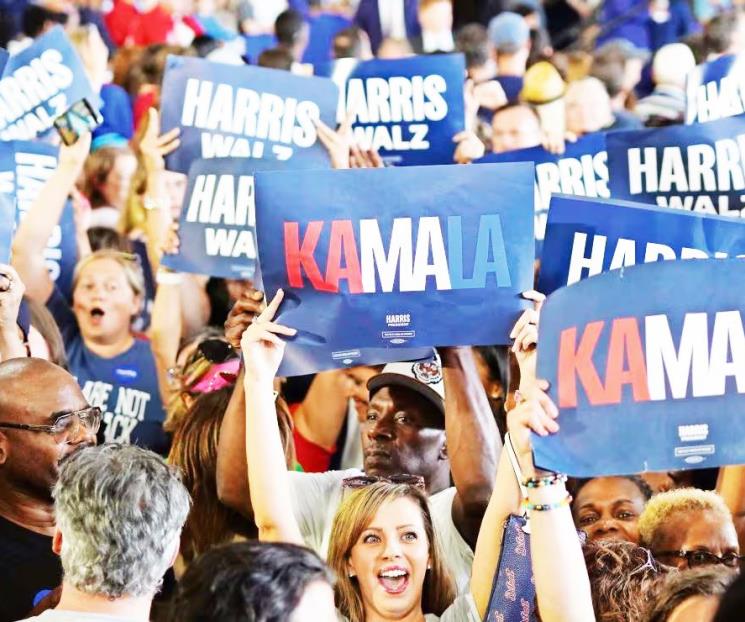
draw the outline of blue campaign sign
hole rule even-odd
[[[9,58],[9,53],[4,49],[0,47],[0,76],[2,76],[4,72],[5,67]]]
[[[28,47],[9,58],[0,79],[0,140],[29,140],[45,133],[52,128],[54,119],[80,99],[87,98],[94,106],[100,102],[88,81],[80,59],[60,26],[56,26],[37,39]]]
[[[559,433],[546,437],[533,436],[536,466],[580,477],[745,464],[745,330],[743,323],[745,289],[733,285],[745,280],[745,261],[738,259],[709,259],[696,261],[671,261],[647,264],[603,274],[559,290],[549,296],[542,311],[539,332],[538,375],[551,383],[550,395],[559,408]]]
[[[508,343],[510,329],[525,305],[518,294],[531,287],[533,270],[533,166],[523,163],[476,166],[442,166],[333,171],[258,172],[255,178],[258,246],[265,291],[286,290],[281,320],[299,330],[298,343],[345,348],[488,344]]]
[[[564,154],[559,155],[551,153],[540,146],[501,153],[490,153],[473,163],[518,162],[533,162],[535,166],[536,197],[535,202],[535,228],[537,240],[544,240],[546,220],[552,195],[558,193],[589,197],[610,198],[608,184],[609,176],[604,133],[592,133],[574,142],[567,142]]]
[[[464,129],[464,91],[465,60],[462,54],[450,54],[411,57],[402,59],[359,61],[355,59],[344,59],[315,66],[316,75],[330,76],[340,87],[340,96],[337,121],[341,122],[349,114],[353,114],[353,132],[356,144],[365,149],[376,149],[387,163],[402,165],[448,164],[453,162],[453,136]]]
[[[178,254],[163,256],[162,264],[177,271],[236,279],[253,279],[257,262],[255,231],[254,171],[269,170],[277,167],[277,163],[272,161],[246,160],[238,158],[195,159],[189,170],[189,178],[183,206],[181,211],[179,228],[180,246]]]
[[[610,181],[611,197],[654,204],[661,206],[724,216],[740,217],[743,213],[745,194],[745,115],[710,122],[645,130],[607,133],[608,168],[613,172]]]
[[[45,143],[26,141],[12,141],[4,144],[0,152],[0,187],[9,189],[16,200],[16,225],[23,219],[35,200],[42,187],[57,168],[58,148]],[[69,294],[71,290],[72,277],[77,258],[76,232],[72,205],[68,202],[64,210],[60,221],[55,228],[43,255],[51,277],[65,294]]]
[[[278,377],[288,377],[311,374],[332,369],[341,369],[364,365],[377,365],[402,361],[416,361],[431,357],[433,348],[356,348],[336,350],[322,346],[302,345],[291,341],[287,343],[284,356],[278,371]]]
[[[547,294],[587,277],[637,264],[666,260],[683,259],[719,258],[745,255],[745,221],[668,209],[622,201],[590,199],[556,195],[552,200],[544,243],[538,289]]]
[[[743,114],[745,109],[745,55],[725,55],[697,66],[687,77],[686,90],[686,123],[706,122]]]
[[[163,130],[181,126],[181,146],[167,157],[168,169],[186,173],[192,161],[201,158],[229,157],[283,162],[283,168],[329,167],[329,158],[323,145],[318,141],[315,121],[321,118],[327,125],[334,126],[339,89],[330,79],[295,75],[290,72],[250,66],[233,66],[190,57],[168,56],[162,88],[164,95],[161,108]]]

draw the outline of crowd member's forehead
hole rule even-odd
[[[672,514],[663,528],[662,539],[666,548],[673,550],[697,550],[724,551],[737,549],[738,545],[737,535],[732,521],[724,514],[711,509],[690,509]]]
[[[36,424],[45,424],[51,421],[53,413],[75,410],[86,407],[86,401],[73,377],[62,369],[46,361],[30,359],[16,359],[0,364],[0,417],[3,421],[10,422]]]
[[[646,499],[637,484],[627,478],[621,477],[599,477],[589,481],[577,492],[574,504],[575,511],[585,506],[594,505],[603,505],[623,500],[633,502],[639,502],[643,505]]]
[[[391,415],[403,411],[410,415],[417,415],[420,419],[418,423],[424,427],[440,428],[444,427],[443,417],[433,403],[418,392],[407,387],[393,385],[382,387],[371,395],[370,405],[374,410],[388,411]]]
[[[526,106],[519,105],[509,107],[502,111],[497,111],[493,117],[493,127],[497,129],[517,127],[521,129],[525,129],[525,125],[539,127],[539,122],[535,113]]]

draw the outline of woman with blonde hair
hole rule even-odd
[[[337,575],[336,605],[342,619],[351,622],[478,622],[485,618],[494,576],[499,563],[504,523],[511,513],[519,513],[522,497],[511,461],[503,450],[499,463],[494,489],[480,528],[473,559],[470,586],[458,595],[444,565],[421,477],[403,474],[382,478],[359,475],[343,481],[343,499],[332,524],[327,561]],[[297,331],[272,321],[284,297],[281,289],[262,313],[244,331],[241,341],[245,369],[246,419],[246,453],[251,501],[261,540],[304,544],[294,508],[274,408],[273,382],[284,353],[284,336],[293,336]],[[520,461],[530,490],[527,508],[535,512],[531,520],[531,548],[541,552],[532,558],[539,605],[543,622],[588,622],[593,619],[589,583],[568,505],[568,495],[559,476],[544,483],[532,467],[532,454],[529,442],[531,426],[536,429],[536,421],[553,420],[537,400],[530,399],[516,407],[508,418]],[[557,572],[566,572],[567,581],[556,582]]]
[[[133,323],[142,309],[145,287],[141,266],[135,256],[112,250],[100,250],[79,260],[74,273],[71,304],[51,279],[44,258],[44,250],[83,166],[90,147],[91,134],[84,134],[73,146],[61,146],[58,166],[41,191],[16,233],[13,243],[13,265],[26,285],[27,296],[47,306],[60,327],[65,344],[70,372],[75,376],[90,404],[101,408],[103,415],[99,434],[102,441],[135,443],[163,454],[167,453],[169,441],[162,427],[164,416],[163,402],[169,391],[167,380],[168,357],[157,357],[159,342],[171,340],[178,343],[181,325],[169,300],[178,297],[178,282],[159,277],[151,334],[156,345],[133,329]],[[175,147],[172,136],[151,136],[150,160],[162,160],[164,154]],[[158,246],[157,235],[147,240],[151,246]],[[159,219],[160,215],[153,210],[150,218]],[[174,349],[169,346],[159,349],[169,352]]]

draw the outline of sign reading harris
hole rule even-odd
[[[738,217],[745,213],[745,119],[745,115],[712,122],[635,131],[611,132],[606,135],[609,168],[613,173],[610,179],[611,197],[655,204],[661,207],[669,207],[704,213]]]
[[[619,201],[595,200],[556,195],[551,202],[538,287],[539,291],[548,294],[562,287],[573,284],[587,277],[637,264],[654,262],[659,260],[721,258],[745,255],[745,221],[667,209]]]
[[[317,139],[316,120],[320,119],[333,128],[339,90],[330,79],[299,76],[285,71],[249,66],[233,66],[190,57],[168,56],[163,82],[162,123],[165,130],[181,126],[181,146],[166,158],[169,169],[186,173],[193,159],[226,157],[281,161],[285,162],[283,168],[328,167],[328,155]]]
[[[687,77],[686,92],[686,123],[691,123],[712,121],[745,113],[745,55],[725,55],[696,67]]]
[[[86,97],[95,106],[99,100],[86,77],[82,64],[61,26],[56,26],[34,41],[30,46],[8,59],[0,81],[0,140],[29,140],[52,129],[54,119],[79,100]]]
[[[533,235],[533,165],[517,163],[478,166],[439,166],[337,171],[301,171],[256,173],[257,228],[261,269],[266,292],[282,288],[287,292],[280,321],[299,330],[298,341],[344,348],[506,343],[510,329],[525,304],[519,294],[532,284],[534,246]]]
[[[0,150],[0,192],[4,192],[15,198],[16,205],[15,220],[16,225],[22,220],[36,199],[41,189],[57,168],[58,148],[41,142],[19,141],[12,141],[3,144]],[[77,249],[72,205],[68,202],[64,210],[60,221],[54,229],[44,253],[45,262],[52,278],[66,294],[70,292],[72,276],[77,258]]]
[[[715,259],[686,262],[671,261],[636,266],[591,278],[551,294],[543,308],[539,333],[538,375],[552,382],[550,392],[559,409],[559,433],[533,439],[536,466],[581,477],[739,464],[745,462],[745,447],[741,441],[745,428],[745,335],[745,290],[732,284],[745,280],[745,262],[737,259]]]
[[[605,135],[601,133],[592,133],[572,143],[567,142],[564,154],[560,155],[551,153],[540,146],[496,154],[491,152],[474,163],[517,162],[533,162],[535,166],[536,197],[535,202],[535,228],[537,240],[544,240],[546,220],[552,195],[559,193],[588,197],[610,198],[608,186],[609,176],[605,143]]]
[[[344,59],[314,66],[316,74],[331,77],[340,87],[337,122],[342,122],[349,113],[353,115],[353,135],[360,148],[377,150],[386,162],[402,165],[449,164],[453,162],[453,136],[464,129],[464,91],[465,60],[462,54],[421,56],[392,60],[359,61],[355,59]]]
[[[177,271],[236,279],[253,279],[257,264],[257,254],[255,228],[254,171],[276,168],[277,162],[248,161],[233,158],[195,159],[189,170],[188,184],[179,224],[180,245],[178,254],[163,256],[163,264]]]

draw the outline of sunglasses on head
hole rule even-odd
[[[236,358],[237,354],[228,342],[218,338],[204,339],[197,347],[197,352],[203,357],[212,363],[222,363],[232,358]]]
[[[409,485],[417,488],[421,490],[425,490],[425,482],[423,477],[419,475],[403,474],[398,474],[387,477],[381,476],[362,475],[346,478],[342,481],[342,487],[349,489],[354,490],[363,488],[379,482],[384,482],[392,484],[405,485]]]

